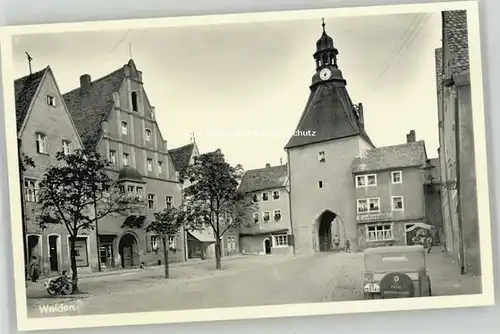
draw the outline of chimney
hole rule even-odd
[[[155,119],[155,108],[154,106],[150,106],[151,113],[151,117],[154,121]]]
[[[414,130],[412,130],[406,135],[407,139],[407,143],[415,142],[416,140],[416,135]]]
[[[80,76],[80,88],[84,89],[88,89],[91,85],[91,76],[89,74],[85,74]]]
[[[358,106],[358,114],[359,122],[361,127],[364,128],[364,118],[363,107],[362,103],[359,103]]]
[[[271,167],[270,163],[266,163],[266,168],[270,168]]]
[[[283,164],[282,159],[281,157],[280,159],[280,165],[282,165]]]

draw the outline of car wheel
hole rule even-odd
[[[431,284],[429,276],[424,276],[421,280],[420,284],[421,290],[421,296],[423,297],[427,296],[431,296]]]

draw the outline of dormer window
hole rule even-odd
[[[138,111],[138,99],[137,92],[132,92],[131,95],[132,110],[134,111]]]
[[[55,97],[50,95],[47,95],[47,103],[49,106],[56,107],[56,104]]]
[[[128,133],[128,126],[127,122],[121,122],[121,130],[123,135],[127,135]]]

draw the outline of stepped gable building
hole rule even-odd
[[[425,174],[422,169],[426,162],[427,156],[424,141],[417,141],[413,129],[407,136],[407,143],[398,145],[375,148],[365,151],[361,156],[354,159],[352,167],[355,183],[358,244],[360,249],[372,247],[394,245],[412,245],[415,232],[420,228],[430,229],[430,225],[426,217],[426,193],[424,188],[425,180]]]
[[[163,257],[159,236],[145,232],[144,228],[153,218],[153,213],[181,203],[181,184],[167,148],[167,143],[160,130],[155,117],[155,109],[150,103],[143,85],[142,72],[138,70],[132,59],[127,64],[103,77],[93,81],[88,73],[80,76],[80,86],[64,95],[64,99],[85,147],[96,151],[109,160],[112,165],[109,171],[114,178],[123,185],[126,191],[141,196],[147,204],[144,210],[125,218],[113,217],[109,216],[99,221],[97,230],[100,248],[100,263],[103,268],[130,268],[139,266],[143,262],[147,264],[161,264]],[[172,261],[185,261],[184,238],[182,232],[178,237],[169,239],[168,246],[172,252]]]
[[[477,193],[472,110],[467,15],[466,10],[442,11],[442,46],[435,51],[436,61],[436,75],[440,146],[439,151],[439,165],[442,182],[442,204],[443,226],[447,250],[451,252],[462,273],[481,274]]]
[[[349,239],[353,251],[358,249],[357,234],[355,188],[353,183],[352,166],[353,159],[362,155],[364,151],[374,147],[364,127],[363,105],[352,102],[346,87],[347,83],[337,63],[338,52],[331,37],[326,32],[323,21],[323,32],[316,44],[316,51],[313,55],[316,71],[312,78],[309,98],[296,128],[295,135],[291,137],[285,147],[288,157],[290,192],[291,225],[293,226],[294,244],[296,253],[300,253],[329,250],[332,246],[332,231],[340,231],[342,240]],[[300,135],[314,132],[314,135]]]
[[[54,274],[70,268],[69,233],[64,225],[49,225],[46,229],[41,230],[33,212],[36,207],[38,199],[38,186],[46,170],[51,166],[57,164],[56,153],[62,150],[66,153],[70,153],[74,150],[82,147],[82,143],[59,89],[53,72],[48,65],[46,68],[18,79],[14,81],[16,116],[19,154],[27,156],[34,160],[35,167],[29,167],[20,175],[22,192],[23,226],[25,241],[25,250],[28,261],[32,256],[36,256],[40,264],[41,272],[43,276]],[[97,268],[97,264],[95,236],[89,231],[82,231],[76,241],[78,271],[89,272]]]
[[[242,179],[240,186],[240,190],[252,197],[254,202],[258,204],[254,213],[246,219],[250,222],[240,228],[239,249],[244,254],[278,254],[293,253],[293,238],[290,220],[290,198],[288,186],[288,165],[271,166],[267,163],[265,168],[250,170],[246,171]]]

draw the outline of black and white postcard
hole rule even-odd
[[[10,188],[3,193],[10,199],[16,304],[19,330],[26,330],[242,319],[492,305],[494,301],[492,267],[490,217],[478,10],[476,1],[408,5],[59,24],[4,27],[1,31],[3,89]]]

